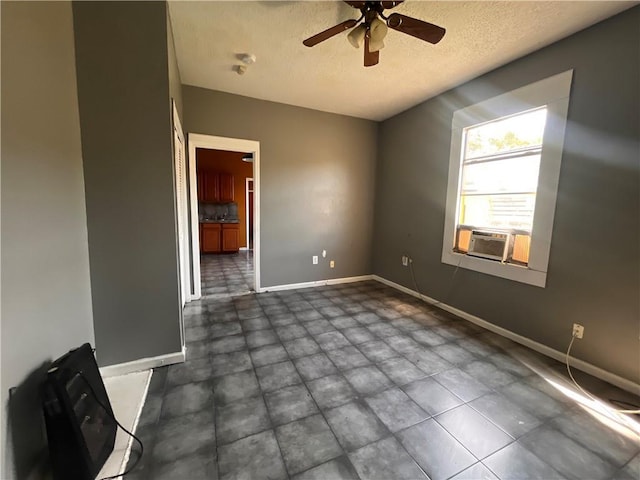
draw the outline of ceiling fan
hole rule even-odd
[[[357,48],[364,42],[364,67],[375,65],[379,63],[379,50],[384,47],[384,39],[389,28],[402,32],[433,44],[437,43],[444,37],[445,29],[439,26],[417,19],[393,12],[388,16],[384,15],[384,10],[393,8],[404,1],[350,1],[344,0],[347,4],[361,12],[360,18],[347,20],[335,26],[321,32],[303,41],[304,46],[311,47],[349,29],[354,29],[348,34],[348,39],[353,46]]]

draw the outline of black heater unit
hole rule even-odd
[[[94,480],[102,467],[113,450],[117,427],[111,406],[90,345],[87,343],[71,351],[51,364],[44,386],[43,405],[53,476],[57,480]]]

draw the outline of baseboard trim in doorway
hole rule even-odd
[[[377,275],[371,275],[372,279],[417,298],[421,299],[428,303],[458,316],[490,331],[532,349],[537,352],[554,359],[563,363],[567,360],[565,352],[561,352],[528,338],[493,324],[479,317],[438,301],[409,288],[384,278]],[[636,395],[640,395],[640,385],[582,360],[570,356],[570,365],[582,371]]]
[[[363,276],[346,277],[340,278],[298,283],[293,284],[275,285],[277,286],[262,287],[259,291],[259,293],[278,291],[307,288],[314,287],[332,285],[351,283],[374,279],[372,275],[361,275]]]
[[[153,357],[148,357],[118,364],[111,365],[99,368],[100,373],[103,378],[131,373],[183,362],[186,360],[186,350],[184,346],[182,351]]]

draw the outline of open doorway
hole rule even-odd
[[[246,190],[247,179],[253,178],[253,155],[246,152],[238,152],[214,149],[196,148],[196,168],[198,203],[202,296],[241,295],[254,290],[252,245],[247,240],[247,227],[250,232],[253,228],[249,221],[246,202],[248,194]]]
[[[259,290],[259,204],[258,200],[259,178],[259,142],[246,140],[195,134],[189,134],[189,158],[191,249],[192,253],[193,297],[237,295]]]

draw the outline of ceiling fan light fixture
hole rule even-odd
[[[359,48],[363,43],[366,32],[366,27],[363,23],[355,28],[349,33],[347,37],[352,46]]]
[[[371,21],[370,29],[371,31],[371,39],[375,41],[382,41],[386,37],[388,30],[387,24],[379,18],[375,18],[375,19]]]
[[[372,52],[376,52],[381,50],[385,45],[383,41],[381,40],[375,41],[372,37],[369,44],[369,51]]]
[[[370,34],[369,51],[374,52],[378,51],[385,46],[383,41],[386,36],[388,29],[387,24],[378,18],[375,18],[371,23],[370,30]]]

